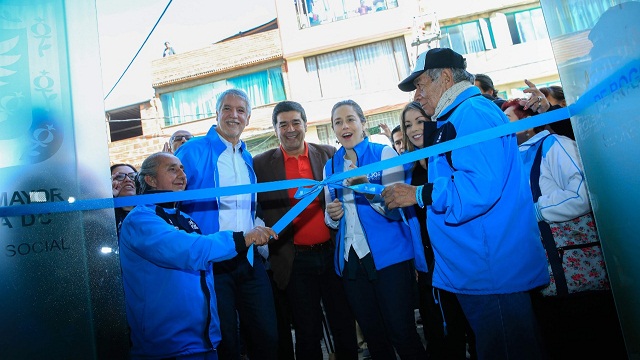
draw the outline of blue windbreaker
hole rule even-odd
[[[540,240],[527,178],[523,175],[522,166],[515,135],[509,135],[461,148],[429,158],[428,175],[429,182],[433,184],[432,203],[427,210],[427,225],[435,256],[435,266],[432,286],[456,293],[469,294],[498,294],[524,291],[548,284],[549,280],[545,255]],[[437,143],[469,135],[507,123],[508,119],[492,102],[479,95],[479,90],[472,86],[461,93],[437,118],[439,132],[436,137]]]
[[[224,231],[209,235],[203,235],[179,230],[156,214],[156,205],[142,205],[134,208],[125,219],[121,228],[119,247],[126,304],[127,319],[131,328],[132,358],[165,358],[205,352],[217,347],[221,340],[212,272],[212,262],[230,259],[237,255],[232,231]],[[206,278],[207,295],[201,282]],[[166,213],[175,213],[175,209],[165,209]],[[189,219],[185,213],[180,215]]]

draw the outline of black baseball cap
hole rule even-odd
[[[415,79],[428,69],[445,68],[455,68],[466,69],[466,60],[459,54],[448,48],[434,48],[420,54],[416,60],[416,64],[412,73],[398,85],[399,89],[405,92],[409,92],[415,90],[416,88],[413,83]]]

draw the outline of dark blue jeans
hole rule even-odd
[[[537,323],[533,311],[529,292],[520,292],[508,294],[482,295],[471,295],[457,294],[457,298],[476,337],[476,347],[479,360],[488,359],[492,360],[511,359],[525,360],[530,359],[545,359]]]
[[[214,264],[214,282],[216,294],[222,339],[217,350],[219,360],[238,360],[240,356],[240,343],[238,331],[238,317],[243,331],[246,336],[247,346],[251,360],[276,360],[278,347],[277,325],[271,285],[263,264],[259,256],[255,256],[254,267],[250,265],[244,253],[232,259]]]
[[[475,338],[455,294],[432,287],[431,274],[418,271],[418,280],[420,296],[420,312],[423,322],[423,327],[429,359],[435,360],[448,359],[446,360],[466,359],[467,340],[469,343],[471,359],[476,360],[475,351]]]
[[[295,333],[296,359],[315,360],[322,360],[321,340],[323,335],[322,320],[323,316],[320,301],[324,305],[335,346],[335,352],[337,360],[358,358],[358,351],[355,326],[355,320],[348,303],[342,282],[335,272],[333,259],[334,249],[328,245],[317,250],[307,251],[297,251],[294,260],[290,281],[287,287],[287,292],[292,308]]]
[[[396,359],[395,350],[402,360],[413,359],[426,359],[426,353],[416,329],[414,310],[415,273],[411,260],[401,262],[377,271],[372,281],[353,250],[350,250],[349,262],[357,261],[359,266],[350,266],[346,263],[343,279],[349,302],[359,324],[371,355],[374,360]],[[355,268],[355,277],[347,272]]]

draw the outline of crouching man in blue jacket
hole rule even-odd
[[[138,206],[132,210],[122,224],[119,247],[125,294],[127,318],[131,328],[132,358],[157,359],[217,359],[216,349],[221,339],[212,272],[212,263],[229,259],[246,251],[251,244],[261,245],[266,243],[271,236],[278,238],[272,229],[258,226],[247,232],[222,231],[208,235],[202,235],[198,225],[187,215],[179,211],[178,203],[162,203],[164,204]],[[143,163],[138,176],[139,193],[144,194],[172,191],[183,191],[186,186],[186,178],[181,161],[171,154],[162,152],[149,156]]]

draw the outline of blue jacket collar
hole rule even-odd
[[[454,110],[463,102],[468,99],[474,96],[480,96],[480,90],[475,86],[471,86],[458,95],[451,104],[444,109],[441,114],[437,119],[437,121],[446,121]]]
[[[369,145],[369,139],[370,138],[366,137],[362,141],[355,146],[354,149],[359,160],[361,156],[366,150]],[[341,164],[345,154],[346,154],[346,150],[343,146],[336,153],[337,156],[339,153],[340,159],[340,164]],[[342,169],[340,169],[340,172],[342,172]]]
[[[216,132],[217,125],[212,125],[209,131],[207,132],[206,137],[208,139],[213,143],[215,150],[219,153],[223,152],[226,148],[225,143],[221,140],[220,135]],[[241,144],[240,148],[243,154],[246,152],[246,144],[243,140],[239,140]]]
[[[366,136],[363,140],[354,147],[354,152],[355,150],[356,154],[361,155],[366,149],[369,145],[369,138],[367,137]]]

